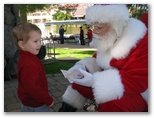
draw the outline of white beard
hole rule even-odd
[[[114,44],[117,39],[117,36],[115,30],[111,29],[110,31],[103,36],[98,36],[100,35],[93,34],[93,39],[91,43],[90,42],[90,46],[96,48],[98,52],[103,52],[101,53],[105,52],[104,53],[110,49]]]

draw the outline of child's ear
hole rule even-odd
[[[18,46],[21,48],[19,49],[24,49],[24,42],[22,41],[18,41]]]

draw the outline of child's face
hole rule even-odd
[[[41,34],[39,32],[35,31],[31,31],[29,35],[30,35],[30,36],[29,40],[25,43],[22,45],[24,46],[23,50],[26,51],[27,51],[35,55],[37,55],[39,53],[41,46]]]

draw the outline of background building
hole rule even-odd
[[[62,24],[57,25],[59,24],[54,25],[56,24],[51,25],[53,24],[49,25],[51,26],[45,26],[46,21],[47,22],[51,22],[56,20],[53,20],[53,16],[52,15],[56,13],[57,10],[58,12],[58,7],[54,7],[56,8],[51,8],[51,9],[47,11],[48,10],[43,10],[37,11],[33,13],[29,13],[27,14],[27,18],[28,22],[30,22],[37,25],[41,30],[42,32],[42,37],[50,36],[49,35],[50,31],[53,34],[58,35],[58,29]],[[60,4],[60,6],[67,8],[75,8],[70,11],[69,11],[72,16],[72,20],[74,19],[81,20],[79,19],[84,19],[85,17],[85,15],[87,7],[94,5],[92,4]],[[66,25],[63,27],[67,30],[65,34],[67,35],[70,34],[75,33],[79,33],[79,31],[78,27],[80,27],[82,24],[79,24],[80,26],[78,26],[77,25],[75,22],[74,26],[71,22],[71,26],[67,25],[63,24],[64,25]],[[66,12],[65,10],[61,10],[62,12]]]

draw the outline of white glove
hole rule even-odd
[[[83,69],[81,70],[86,70],[85,66],[80,64],[77,64],[75,65],[68,70],[68,72],[70,72],[76,70]]]
[[[71,81],[71,77],[72,78],[80,79],[83,78],[83,74],[78,70],[80,69],[85,70],[85,66],[80,64],[77,64],[75,65],[68,70],[61,70],[62,74],[63,72],[64,77],[68,79],[71,84],[73,81]]]
[[[77,84],[84,86],[91,87],[93,82],[93,78],[94,79],[92,74],[91,74],[84,70],[80,69],[78,70],[85,76],[81,79],[71,78],[70,80]]]

